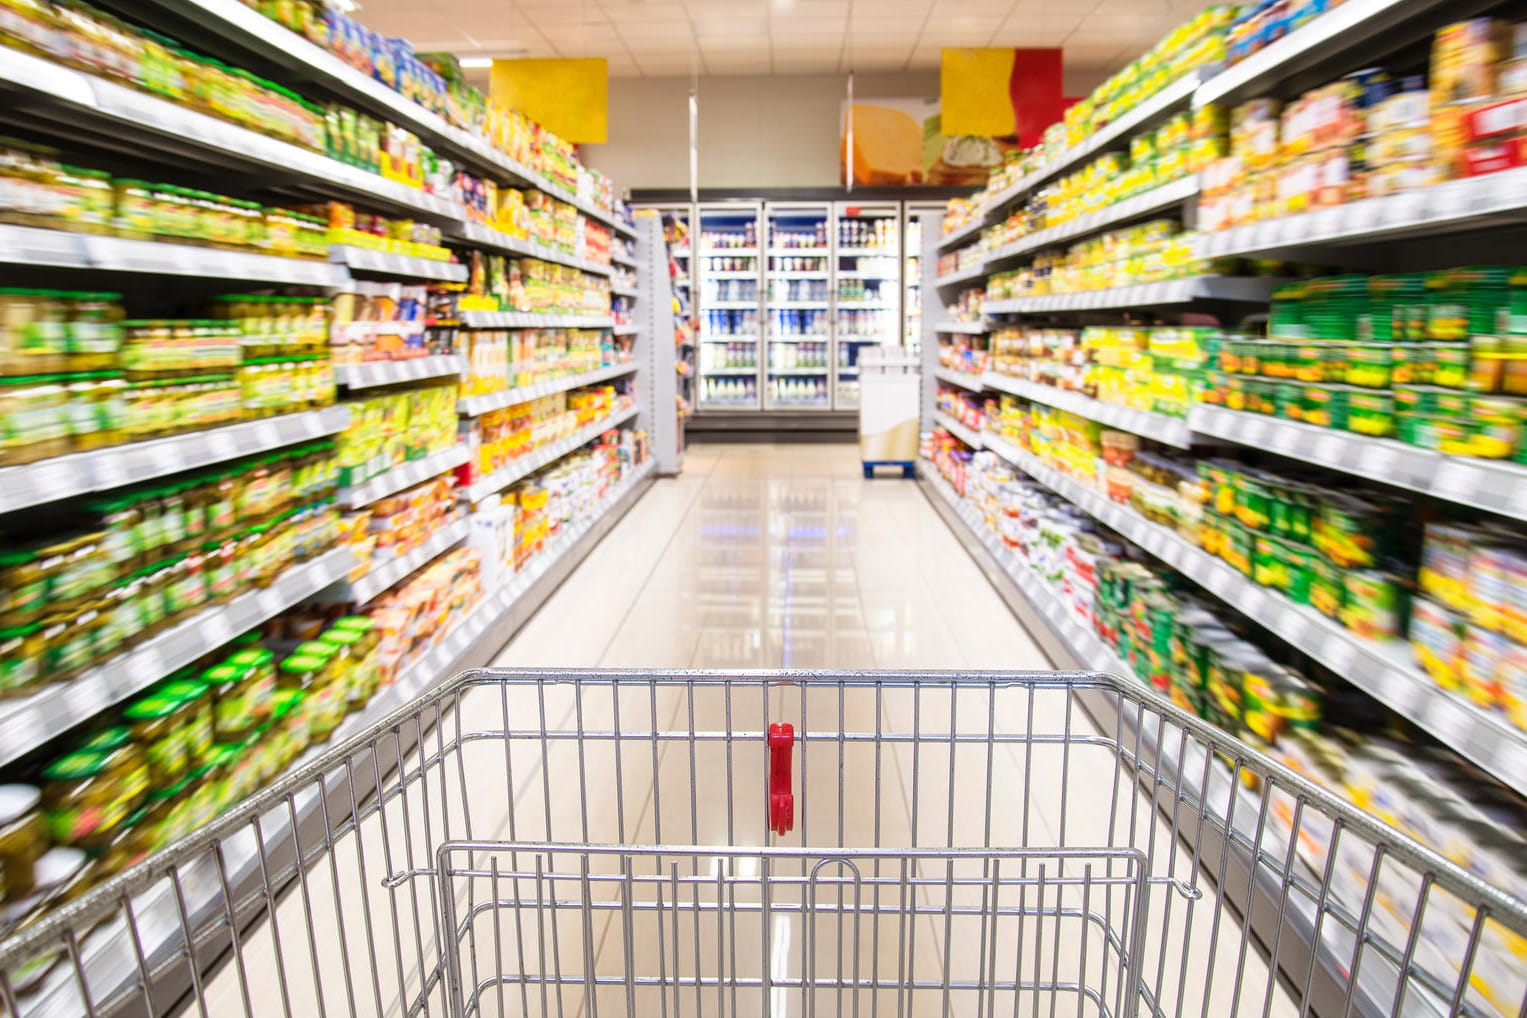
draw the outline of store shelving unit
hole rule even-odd
[[[1349,1005],[1346,974],[1353,949],[1345,930],[1325,931],[1315,951],[1313,904],[1305,897],[1291,894],[1276,872],[1283,860],[1254,859],[1244,846],[1258,843],[1260,805],[1255,795],[1239,784],[1223,760],[1206,760],[1198,747],[1160,739],[1158,729],[1106,696],[1087,696],[1083,706],[1103,730],[1135,741],[1142,790],[1159,801],[1168,793],[1175,800],[1187,792],[1189,809],[1178,809],[1178,802],[1161,802],[1161,809],[1173,820],[1178,837],[1193,847],[1205,871],[1214,874],[1221,894],[1248,907],[1244,916],[1264,942],[1279,942],[1279,966],[1294,979],[1311,981],[1310,999],[1318,1013],[1337,1013]],[[1072,611],[1063,592],[1050,586],[998,538],[967,500],[961,499],[943,478],[929,471],[920,482],[931,503],[1056,668],[1137,678],[1133,670]],[[1363,972],[1349,1001],[1358,1015],[1379,1015],[1385,1010],[1379,1002],[1393,999],[1392,976],[1373,967]],[[1214,818],[1206,824],[1198,819],[1203,812]]]
[[[436,225],[452,246],[535,258],[609,277],[612,267],[470,220],[458,202],[93,74],[0,46],[0,89],[12,129],[59,142],[71,162],[146,171],[148,180],[204,181],[231,194],[283,205],[335,200]],[[360,568],[350,547],[342,544],[291,564],[265,585],[183,614],[173,624],[70,677],[0,704],[0,763],[32,769],[118,717],[121,706],[281,614],[306,603],[366,606],[469,538],[475,507],[469,499],[444,526],[401,555]],[[332,246],[324,259],[292,258],[163,240],[144,240],[0,224],[0,265],[26,285],[124,291],[129,312],[150,318],[184,291],[197,301],[212,295],[293,287],[336,294],[356,279],[459,283],[468,279],[465,263],[348,245]],[[287,849],[294,837],[309,845],[334,836],[322,807],[373,789],[333,780],[323,794],[310,788],[223,847],[219,870],[192,868],[171,893],[167,883],[135,889],[136,940],[147,953],[134,961],[119,923],[94,929],[78,944],[96,1008],[136,1014],[143,1001],[105,1003],[132,980],[145,979],[154,1013],[171,1013],[184,999],[195,969],[215,964],[216,940],[227,937],[222,890],[232,892],[243,930],[272,899],[255,893],[270,878],[286,887],[297,869],[260,873],[253,839],[264,838],[273,866],[292,865]],[[100,493],[175,490],[176,476],[334,438],[353,422],[343,400],[371,397],[388,387],[453,384],[468,368],[464,357],[439,353],[405,359],[333,365],[340,404],[0,468],[0,512],[25,523],[76,509],[68,500]],[[583,196],[531,170],[236,0],[101,0],[105,6],[191,50],[259,74],[316,102],[348,104],[410,131],[457,167],[509,186],[533,187],[571,204],[624,239],[636,230]],[[656,464],[645,461],[549,541],[527,566],[509,574],[432,646],[407,663],[399,679],[348,719],[343,732],[352,732],[464,667],[485,665],[649,486]],[[635,337],[629,362],[460,405],[464,413],[479,413],[494,400],[524,399],[600,382],[619,382],[622,409],[493,477],[501,487],[557,463],[611,426],[654,426],[646,369],[652,355],[649,335],[634,322],[615,331]],[[368,477],[337,493],[341,510],[355,510],[470,465],[473,449],[464,440]],[[563,328],[613,329],[611,308],[565,316],[471,311],[465,328],[524,329]],[[24,996],[23,1014],[78,1014],[77,988],[60,967]],[[335,344],[422,335],[424,322],[356,322],[334,331]],[[625,302],[644,299],[647,265],[615,245],[614,258],[637,270],[634,289],[627,273],[610,289]],[[196,937],[190,966],[174,961],[189,927]],[[398,763],[381,752],[381,774]]]
[[[1275,591],[1264,588],[1170,530],[1149,521],[1134,510],[1114,503],[1088,486],[1049,467],[1032,455],[1001,439],[988,435],[984,446],[1157,557],[1194,582],[1303,651],[1521,793],[1527,793],[1527,733],[1513,727],[1503,718],[1479,709],[1462,697],[1439,689],[1412,661],[1409,648],[1401,641],[1383,642],[1365,639],[1314,610],[1291,602]]]

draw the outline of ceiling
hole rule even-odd
[[[936,70],[943,47],[1062,47],[1068,79],[1097,80],[1125,64],[1202,6],[1203,0],[505,0],[491,5],[480,0],[362,0],[356,16],[375,31],[410,39],[419,51],[449,51],[462,56],[607,57],[611,77],[811,73],[815,72]]]

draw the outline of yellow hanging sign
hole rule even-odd
[[[489,97],[500,105],[517,110],[567,141],[574,143],[606,143],[607,137],[608,101],[608,66],[605,58],[579,58],[575,59],[498,59],[492,64]]]
[[[1014,67],[1015,51],[1011,48],[943,48],[941,56],[941,93],[943,129],[947,135],[972,135],[991,138],[1007,137],[1016,133],[1016,118],[1009,87]]]

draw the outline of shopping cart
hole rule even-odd
[[[1527,906],[1133,683],[1088,674],[469,672],[317,758],[181,843],[64,906],[0,947],[0,998],[8,1014],[393,1015],[939,1015],[1522,1014]]]

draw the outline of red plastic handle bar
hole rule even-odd
[[[770,829],[777,835],[785,835],[794,828],[794,798],[792,790],[792,755],[794,739],[793,725],[786,723],[774,723],[769,726],[768,739],[770,754],[770,788],[769,817]]]

